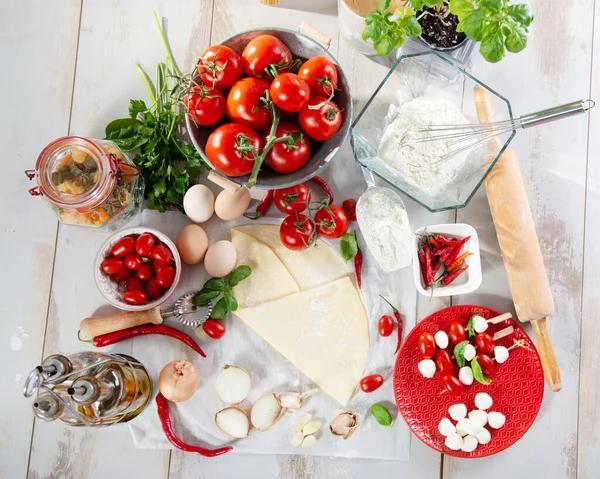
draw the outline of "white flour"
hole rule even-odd
[[[460,153],[437,165],[439,159],[457,147],[447,145],[452,139],[430,141],[401,146],[401,140],[404,134],[408,130],[417,126],[464,124],[468,122],[458,106],[450,101],[438,98],[422,96],[405,103],[400,108],[394,121],[386,127],[379,146],[378,156],[394,170],[408,183],[415,186],[420,191],[433,196],[443,192],[457,179],[457,173],[466,160],[469,150]]]

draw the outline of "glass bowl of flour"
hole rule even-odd
[[[492,122],[513,119],[509,101],[463,70],[449,59],[429,50],[422,53],[401,56],[384,79],[351,126],[351,139],[355,160],[398,190],[433,212],[459,208],[466,206],[514,135],[513,130],[496,137],[496,142],[486,141],[485,133],[477,129],[470,130],[451,129],[459,125],[478,124],[474,98],[474,86],[479,85],[487,90],[493,114]],[[449,129],[442,132],[428,130],[439,125]]]

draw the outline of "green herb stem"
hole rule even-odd
[[[148,76],[139,64],[140,63],[134,62],[134,65],[138,71],[142,80],[144,83],[146,87],[151,100],[154,105],[156,102],[156,98],[155,91]]]
[[[182,76],[182,73],[177,66],[173,57],[171,49],[167,40],[165,36],[159,19],[155,11],[153,11],[153,16],[161,38],[167,57],[171,61],[174,71],[179,75],[177,76]]]

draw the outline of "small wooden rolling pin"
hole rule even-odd
[[[503,260],[506,270],[517,316],[521,322],[530,321],[534,330],[545,378],[551,390],[557,393],[561,388],[560,371],[547,328],[546,318],[554,313],[554,304],[547,275],[519,166],[518,160],[514,151],[508,147],[504,152],[486,179],[485,186]],[[483,123],[490,121],[491,117],[489,99],[486,91],[479,86],[475,86],[475,102],[479,121]],[[489,139],[490,154],[496,155],[501,146],[498,139]]]
[[[105,334],[149,323],[156,324],[161,324],[163,321],[161,314],[160,306],[148,310],[127,312],[123,311],[109,315],[89,317],[81,321],[80,326],[80,331],[85,337],[92,338]]]

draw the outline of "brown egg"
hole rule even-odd
[[[187,264],[196,264],[202,261],[208,249],[208,239],[204,230],[199,225],[191,224],[183,228],[178,235],[176,242],[176,246],[183,262]]]
[[[226,190],[221,191],[216,199],[214,209],[218,217],[226,221],[233,220],[242,216],[250,204],[251,198],[250,192],[247,187],[243,187],[235,193],[232,193]]]

